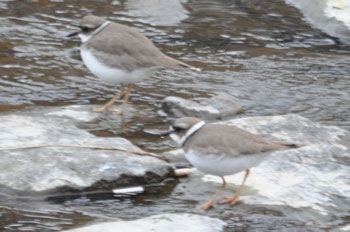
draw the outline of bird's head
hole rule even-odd
[[[174,121],[172,125],[170,126],[170,130],[165,133],[164,135],[170,135],[170,138],[174,141],[179,145],[182,146],[190,136],[202,127],[205,123],[205,122],[200,119],[193,117],[183,117]]]
[[[108,21],[103,18],[92,15],[87,15],[89,16],[85,16],[81,21],[79,25],[80,31],[76,31],[66,36],[69,37],[73,37],[77,35],[81,38],[82,42],[84,42],[88,40],[92,34],[93,33],[99,28],[101,27],[109,21]]]

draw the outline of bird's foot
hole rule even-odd
[[[229,203],[229,204],[233,205],[237,204],[239,196],[240,195],[232,197],[227,197],[223,200],[218,203],[221,204],[225,204]]]
[[[120,115],[118,114],[123,114],[123,110],[117,109],[111,109],[108,107],[102,107],[100,108],[93,108],[92,111],[95,112],[102,112],[106,111],[111,112],[114,114]]]
[[[123,110],[115,109],[111,109],[108,111],[110,111],[114,114],[118,115],[123,114],[124,111]]]
[[[109,108],[107,107],[103,107],[99,108],[93,108],[92,111],[95,112],[100,112],[109,111]]]
[[[205,211],[210,210],[208,209],[212,208],[214,202],[213,201],[209,201],[209,202],[201,206],[200,208]]]

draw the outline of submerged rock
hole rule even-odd
[[[48,191],[58,188],[80,189],[85,188],[93,189],[98,188],[110,189],[117,186],[130,186],[158,182],[162,180],[173,173],[173,169],[171,165],[159,159],[126,151],[107,150],[111,148],[139,151],[140,149],[124,138],[113,138],[97,137],[77,127],[76,123],[80,120],[93,119],[83,111],[91,108],[75,107],[57,108],[35,113],[0,115],[0,151],[1,155],[0,170],[0,185],[18,191],[32,191],[39,192]],[[25,147],[21,149],[7,150],[3,148],[20,148]],[[88,146],[104,148],[108,149],[99,149],[89,148]],[[57,145],[59,146],[46,147],[46,145]]]
[[[147,231],[160,232],[165,232],[163,231],[172,232],[182,231],[201,232],[218,232],[223,231],[223,228],[226,223],[218,219],[198,215],[190,214],[163,214],[161,215],[157,215],[137,220],[131,221],[121,221],[101,223],[80,228],[76,229],[68,230],[65,232],[107,232],[122,231],[143,232]]]
[[[232,97],[226,94],[220,94],[211,98],[207,98],[199,99],[199,102],[188,100],[178,97],[172,96],[166,97],[163,101],[162,108],[169,116],[173,117],[177,117],[189,116],[196,117],[209,120],[212,119],[224,119],[235,115],[243,111],[241,106],[237,102],[232,99]]]

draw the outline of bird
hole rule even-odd
[[[218,197],[226,187],[225,176],[234,174],[245,171],[245,176],[240,186],[233,197],[228,197],[218,203],[225,204],[229,203],[234,206],[237,203],[245,183],[250,173],[250,168],[256,166],[266,159],[270,154],[278,150],[295,149],[304,145],[269,140],[239,128],[235,126],[215,123],[205,123],[202,119],[191,117],[183,117],[174,121],[169,131],[165,132],[164,135],[169,135],[171,139],[184,149],[185,156],[192,165],[202,172],[221,177],[222,181],[222,185],[209,202],[200,207],[206,211],[212,207]]]
[[[83,17],[79,25],[80,30],[67,35],[67,37],[73,37],[77,35],[81,38],[80,54],[84,63],[91,72],[100,79],[105,82],[122,85],[122,91],[116,95],[102,107],[93,109],[94,112],[111,111],[116,114],[122,114],[128,101],[131,90],[134,86],[135,82],[141,81],[145,78],[152,76],[157,71],[163,68],[201,70],[190,65],[170,57],[163,53],[145,36],[132,27],[109,21],[101,17],[90,15]],[[110,109],[109,107],[124,95],[124,97],[121,109]],[[124,93],[125,85],[127,86],[125,95]]]

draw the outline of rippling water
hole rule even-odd
[[[201,73],[165,70],[137,85],[129,106],[135,113],[127,113],[122,120],[129,126],[123,127],[121,121],[112,116],[82,126],[96,135],[105,136],[121,135],[147,150],[161,151],[169,148],[167,141],[162,141],[144,133],[143,129],[162,128],[167,127],[166,119],[159,118],[156,112],[165,96],[174,95],[190,99],[210,96],[220,92],[231,94],[246,110],[240,117],[249,116],[296,113],[316,121],[350,130],[350,49],[336,38],[331,37],[303,20],[303,15],[296,9],[282,1],[232,1],[228,0],[164,1],[160,5],[153,0],[104,1],[44,0],[0,0],[0,112],[25,110],[29,107],[81,104],[102,104],[118,91],[118,87],[110,86],[95,79],[82,64],[78,50],[79,40],[66,40],[65,35],[75,30],[81,17],[90,13],[108,17],[113,20],[136,27],[150,38],[167,54],[203,69]],[[6,226],[6,230],[58,230],[84,224],[88,221],[115,215],[118,208],[108,200],[96,199],[90,196],[86,198],[65,199],[62,207],[38,201],[36,208],[27,202],[0,202],[1,226]],[[125,199],[119,206],[131,215],[128,219],[137,218],[146,204],[148,216],[158,208],[167,209],[170,204],[174,212],[190,202],[179,202],[174,194],[168,199],[170,193],[163,189],[156,193],[167,195],[159,201],[154,200],[152,191],[146,196]],[[77,205],[85,207],[82,213],[76,209]]]

